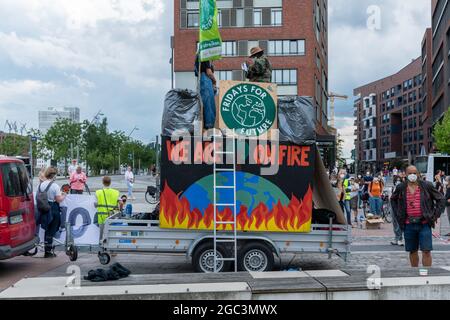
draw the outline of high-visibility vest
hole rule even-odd
[[[345,179],[343,183],[344,190],[345,194],[345,200],[351,200],[351,196],[350,192],[347,192],[346,189],[349,188],[350,182],[348,179]]]
[[[98,222],[100,224],[104,224],[110,213],[118,208],[118,202],[120,194],[118,190],[108,188],[106,189],[101,189],[96,191],[97,202]]]

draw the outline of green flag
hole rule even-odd
[[[222,58],[222,42],[218,26],[218,11],[216,3],[216,0],[200,0],[200,42],[199,46],[200,50],[200,60],[203,61],[218,60]]]

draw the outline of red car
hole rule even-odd
[[[39,240],[35,233],[36,227],[34,210],[34,202],[32,188],[32,182],[23,161],[13,158],[9,158],[0,156],[0,261],[25,254],[36,246]]]

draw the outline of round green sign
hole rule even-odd
[[[259,136],[265,133],[274,125],[276,118],[276,104],[274,100],[267,90],[257,85],[248,83],[241,83],[228,90],[222,99],[220,110],[222,118],[226,126],[231,129],[235,129],[237,134],[248,136]]]

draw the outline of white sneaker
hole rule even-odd
[[[403,240],[399,241],[398,242],[398,246],[403,246],[401,247],[405,246],[405,244]]]

